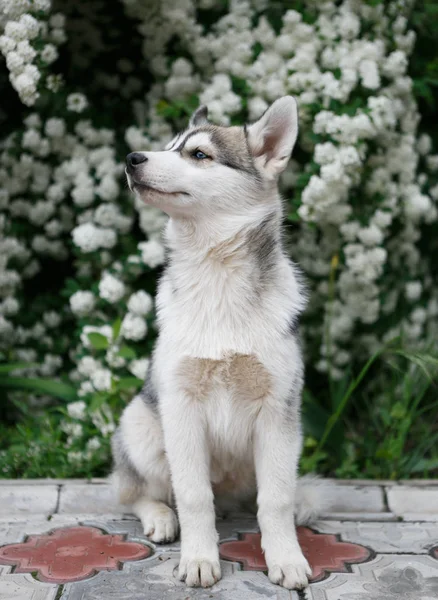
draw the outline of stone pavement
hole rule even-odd
[[[109,487],[104,480],[36,480],[0,481],[0,600],[256,600],[269,598],[273,600],[438,600],[438,481],[420,481],[400,482],[336,481],[328,490],[328,512],[310,527],[299,527],[300,544],[312,567],[312,584],[300,593],[288,591],[272,584],[268,580],[255,516],[248,514],[237,514],[218,521],[223,579],[210,589],[188,589],[173,576],[179,560],[179,542],[158,547],[144,536],[139,521],[115,504]]]

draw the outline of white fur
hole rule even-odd
[[[146,532],[155,542],[170,539],[177,534],[177,522],[171,506],[174,493],[178,513],[182,542],[179,576],[190,585],[210,586],[220,578],[213,489],[227,481],[232,483],[231,497],[248,497],[257,488],[258,514],[263,546],[271,580],[288,588],[300,588],[306,585],[310,570],[297,542],[294,519],[297,465],[302,445],[298,413],[303,369],[300,347],[295,336],[288,334],[288,323],[304,309],[305,297],[295,268],[278,249],[271,283],[254,299],[254,265],[245,251],[246,234],[259,227],[268,214],[276,213],[280,221],[282,209],[274,178],[285,167],[297,135],[296,103],[291,97],[278,100],[248,132],[248,141],[263,183],[253,181],[248,175],[216,162],[214,145],[208,133],[203,130],[187,139],[187,148],[207,152],[214,158],[201,164],[175,151],[191,131],[176,137],[164,152],[147,152],[148,160],[128,176],[130,185],[145,202],[160,207],[171,215],[165,234],[172,258],[160,285],[157,298],[159,335],[153,358],[152,380],[159,397],[159,412],[155,412],[138,397],[126,409],[121,422],[121,432],[130,460],[145,482],[133,508],[142,521]],[[224,362],[224,370],[235,355],[253,357],[270,376],[269,394],[259,398],[245,399],[231,395],[224,378],[217,375],[208,383],[208,393],[201,397],[188,393],[186,384],[192,373],[184,367],[188,358]],[[305,506],[296,510],[304,520],[314,515],[313,507]],[[203,113],[191,122],[205,122]],[[220,254],[225,244],[226,260]]]

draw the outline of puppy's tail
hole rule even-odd
[[[327,491],[331,484],[315,475],[306,475],[299,478],[297,482],[295,506],[295,517],[297,525],[306,525],[315,521],[322,513],[327,512],[329,501]]]

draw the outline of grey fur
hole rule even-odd
[[[276,214],[271,214],[266,217],[257,228],[251,231],[248,235],[246,241],[250,253],[255,259],[259,275],[259,283],[264,284],[268,284],[278,261],[278,255],[281,251],[281,241],[279,233],[278,218]]]
[[[189,126],[192,127],[201,126],[199,125],[208,123],[208,107],[205,105],[200,105],[192,115],[189,122]]]
[[[131,461],[127,450],[124,444],[121,428],[118,427],[112,437],[111,442],[114,465],[114,470],[113,477],[118,478],[119,482],[118,486],[122,503],[130,504],[140,497],[144,488],[145,483],[145,479],[140,475]]]
[[[153,382],[153,362],[151,359],[151,363],[149,366],[148,371],[145,382],[141,391],[140,395],[145,404],[151,409],[156,410],[158,405],[159,400],[157,391],[155,386]]]

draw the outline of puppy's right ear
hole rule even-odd
[[[196,109],[196,110],[192,115],[189,121],[189,127],[195,127],[207,124],[208,122],[208,109],[206,105],[202,105]]]

